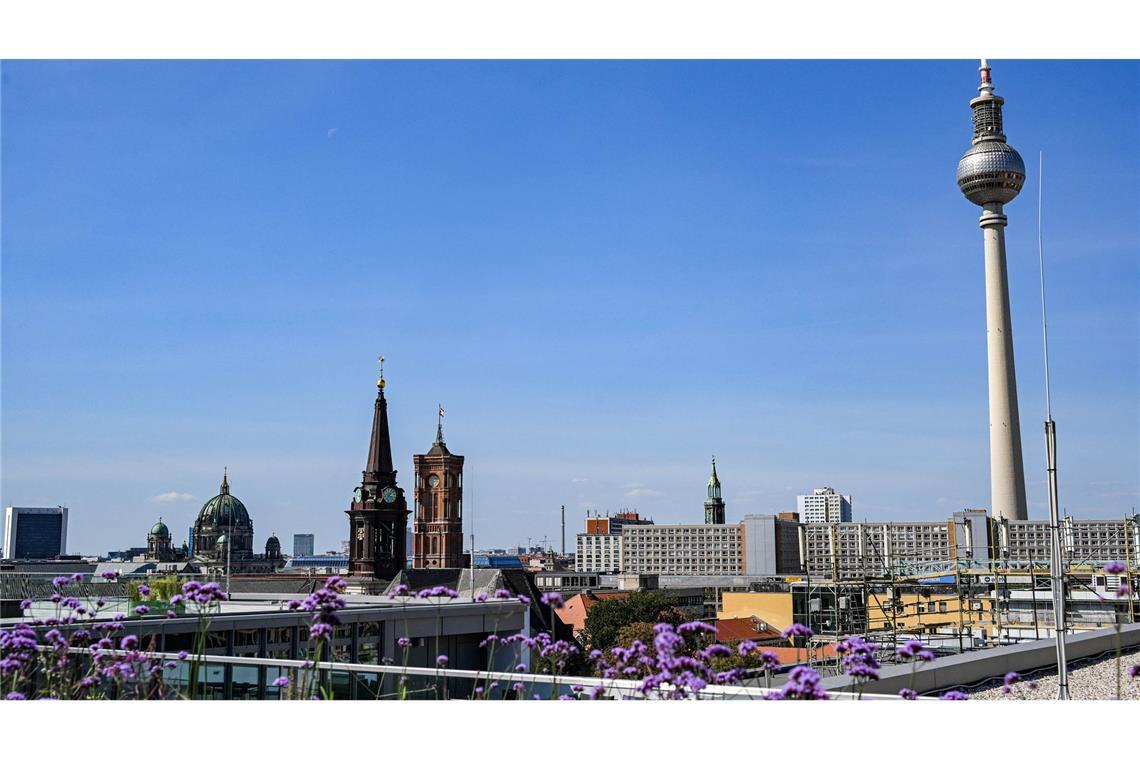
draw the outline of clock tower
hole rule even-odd
[[[361,484],[356,490],[347,514],[350,522],[349,547],[349,575],[389,580],[406,568],[406,530],[408,514],[404,492],[397,484],[392,461],[386,399],[384,395],[383,357],[380,357],[380,374],[368,457]]]
[[[413,532],[413,569],[463,568],[462,494],[464,457],[450,453],[443,439],[442,426],[443,409],[440,408],[435,441],[428,453],[413,456],[415,471],[415,512]]]

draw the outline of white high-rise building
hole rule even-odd
[[[801,523],[805,524],[829,522],[852,522],[852,496],[835,493],[835,489],[828,487],[814,489],[812,495],[797,495],[797,509]]]

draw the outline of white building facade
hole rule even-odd
[[[743,559],[742,530],[740,524],[698,525],[625,525],[622,529],[622,572],[627,574],[648,573],[663,575],[735,575],[743,572]]]
[[[800,517],[800,522],[804,524],[838,522],[852,522],[852,496],[839,494],[831,487],[815,488],[812,494],[797,496],[797,510]]]

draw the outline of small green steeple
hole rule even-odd
[[[715,457],[713,455],[711,472],[708,482],[708,494],[705,504],[705,524],[725,524],[725,505],[721,493],[721,484],[717,475]]]

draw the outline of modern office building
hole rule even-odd
[[[3,555],[4,559],[51,559],[66,555],[68,508],[60,506],[54,507],[20,507],[10,506],[5,509]]]
[[[1046,567],[1050,557],[1050,524],[1046,521],[989,519],[984,510],[970,509],[954,513],[947,521],[888,523],[820,523],[804,526],[802,550],[808,577],[837,581],[927,575],[999,568],[1004,571]],[[1113,520],[1078,520],[1068,516],[1061,524],[1062,558],[1068,568],[1095,569],[1110,561],[1120,561],[1135,567],[1140,561],[1140,518],[1134,516]]]
[[[951,521],[935,522],[873,523],[828,522],[804,525],[804,549],[805,571],[809,577],[849,580],[867,577],[887,577],[893,573],[908,572],[920,565],[951,560]]]
[[[315,534],[293,534],[293,557],[309,557],[315,554]]]
[[[627,525],[652,525],[652,520],[642,519],[637,512],[619,512],[612,516],[596,514],[592,517],[587,516],[585,532],[577,535],[576,539],[574,571],[578,573],[617,573],[622,571],[622,528]]]
[[[799,516],[799,521],[804,524],[834,522],[850,522],[852,518],[852,496],[835,493],[835,489],[828,487],[814,489],[812,494],[802,495],[797,495],[797,509]]]
[[[784,519],[777,515],[745,515],[741,523],[741,541],[743,553],[743,563],[741,572],[745,575],[782,575],[802,572],[800,553],[800,523],[794,519]]]
[[[742,524],[724,525],[626,525],[621,529],[622,573],[653,573],[663,575],[726,575],[741,574],[743,565]]]

